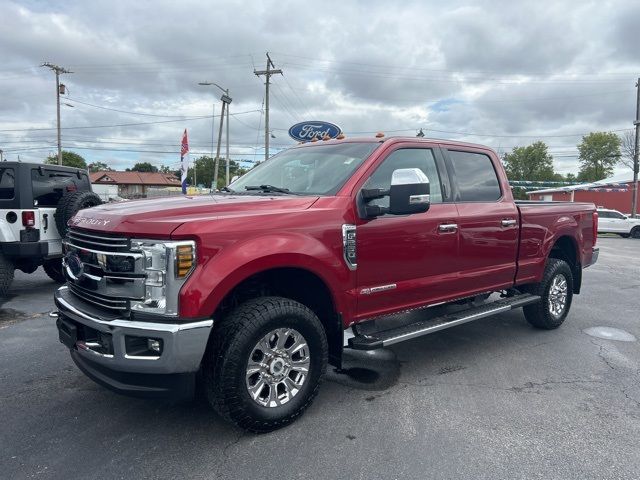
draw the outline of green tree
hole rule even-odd
[[[131,169],[127,169],[127,171],[144,172],[154,172],[152,173],[158,172],[158,168],[148,162],[139,162],[134,165]]]
[[[510,153],[505,153],[503,157],[503,161],[507,175],[509,180],[546,181],[554,181],[562,178],[562,176],[554,172],[553,162],[553,158],[548,152],[548,147],[543,141],[538,141],[525,147],[514,147]],[[524,188],[514,187],[512,191],[515,199],[527,199],[526,191]]]
[[[196,171],[196,177],[197,183],[208,187],[212,186],[214,169],[214,159],[209,156],[201,156],[194,161],[187,177],[187,181],[189,184],[193,184],[193,176],[194,168]],[[226,159],[220,159],[218,169],[218,176],[217,189],[221,188],[225,185],[226,175]],[[231,160],[229,166],[230,178],[237,175],[241,175],[245,173],[246,169],[242,168],[237,161]],[[178,171],[178,177],[181,175]]]
[[[569,182],[576,182],[577,180],[577,179],[576,175],[572,173],[569,173],[564,177],[564,181]]]
[[[592,132],[583,138],[581,143],[578,145],[580,168],[578,175],[578,181],[590,182],[600,180],[612,175],[614,170],[614,166],[618,163],[621,155],[620,149],[621,143],[620,137],[613,133],[609,132]]]
[[[165,174],[174,173],[176,172],[169,167],[165,165],[163,165],[159,168],[159,172]]]
[[[113,171],[113,169],[111,168],[105,163],[97,161],[98,162],[93,162],[88,165],[88,169],[90,172],[107,171]]]
[[[553,158],[548,152],[548,147],[543,141],[538,141],[526,147],[514,147],[511,153],[506,153],[503,158],[504,165],[509,180],[550,181],[554,180],[558,177],[554,171]]]
[[[62,165],[76,168],[87,169],[87,165],[85,159],[78,154],[69,151],[63,150],[62,153]],[[48,157],[44,162],[45,164],[56,165],[58,164],[58,159],[57,155],[53,155]]]

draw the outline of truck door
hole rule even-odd
[[[457,148],[444,150],[447,166],[453,189],[453,194],[458,213],[459,245],[459,260],[462,266],[460,288],[470,294],[482,291],[493,291],[512,286],[514,280],[516,269],[519,229],[519,213],[510,193],[506,184],[501,185],[496,168],[499,168],[486,151],[465,150]]]
[[[392,151],[377,165],[362,187],[389,189],[393,171],[402,168],[420,168],[430,180],[430,207],[427,212],[401,216],[385,215],[369,220],[359,220],[357,227],[357,318],[367,318],[403,308],[408,308],[440,301],[443,297],[450,296],[454,287],[458,265],[457,253],[458,245],[458,233],[455,227],[458,216],[456,206],[448,201],[450,188],[442,156],[437,146],[430,148],[409,143],[410,147],[399,147]],[[369,202],[386,207],[389,203],[389,197]]]

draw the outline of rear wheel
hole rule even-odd
[[[210,403],[219,414],[242,428],[255,432],[266,432],[280,428],[294,421],[310,405],[318,390],[320,380],[326,369],[328,348],[324,328],[315,314],[305,306],[292,300],[280,297],[262,297],[247,302],[235,309],[212,333],[212,341],[204,366],[206,395]]]
[[[10,260],[0,253],[0,299],[4,298],[10,287],[12,283],[14,276],[14,264]]]
[[[550,258],[547,263],[543,277],[540,283],[529,286],[528,292],[541,297],[541,301],[523,308],[525,317],[530,324],[537,328],[546,329],[554,329],[559,327],[564,321],[571,307],[573,292],[573,276],[570,266],[563,260]]]
[[[66,282],[63,272],[62,267],[62,258],[57,258],[53,259],[43,260],[43,268],[47,275],[54,281],[61,284]]]

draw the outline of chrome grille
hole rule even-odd
[[[103,232],[98,233],[86,230],[75,228],[70,228],[67,234],[68,241],[75,246],[81,248],[97,250],[105,252],[127,252],[130,248],[130,242],[128,238]]]
[[[69,282],[69,288],[71,292],[82,300],[97,306],[111,310],[120,311],[124,311],[129,309],[129,301],[125,299],[102,295],[96,292],[85,289],[73,283]]]

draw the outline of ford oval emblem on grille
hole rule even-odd
[[[71,253],[66,256],[65,261],[69,271],[76,280],[83,272],[84,267],[82,262],[78,255],[74,254],[75,253]]]

